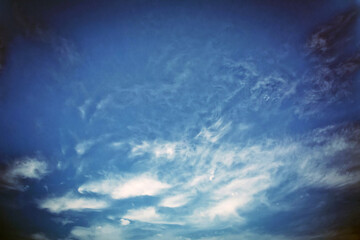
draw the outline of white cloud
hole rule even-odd
[[[89,140],[87,141],[86,141],[79,143],[75,146],[75,151],[76,151],[79,156],[80,154],[80,156],[86,153],[95,143],[95,141]]]
[[[250,198],[255,194],[262,191],[267,189],[270,185],[271,184],[271,180],[269,176],[263,175],[258,175],[254,177],[244,178],[235,179],[226,184],[222,185],[219,189],[216,189],[213,193],[213,197],[216,199],[220,199],[227,196],[248,195],[249,197],[247,198]]]
[[[185,205],[189,202],[190,198],[188,194],[177,194],[179,195],[171,196],[167,197],[162,200],[159,205],[160,206],[164,207],[175,208],[180,207]]]
[[[152,176],[149,174],[141,174],[143,175],[132,177],[129,179],[107,179],[94,182],[87,183],[79,187],[78,190],[80,193],[91,192],[102,194],[106,194],[110,195],[113,199],[121,199],[140,196],[155,196],[161,193],[165,190],[171,187],[169,184],[161,182],[157,178]]]
[[[133,221],[137,221],[155,224],[169,224],[173,225],[174,224],[179,225],[183,225],[183,223],[178,221],[176,222],[169,220],[167,216],[158,213],[154,207],[146,207],[144,208],[136,209],[132,209],[128,210],[126,214],[122,217],[125,219],[128,219]]]
[[[75,211],[92,210],[102,209],[108,207],[108,203],[102,200],[85,198],[80,197],[80,198],[69,193],[65,195],[66,196],[55,198],[49,198],[44,200],[39,203],[39,208],[48,210],[49,211],[53,213],[59,213],[65,211],[71,210]]]
[[[122,148],[125,144],[124,142],[118,141],[117,142],[113,142],[109,145],[113,148],[116,149]]]
[[[249,203],[252,199],[249,195],[245,194],[234,197],[231,197],[220,201],[213,206],[208,209],[204,211],[200,212],[200,216],[203,217],[208,217],[212,220],[214,220],[216,216],[222,218],[222,220],[226,219],[227,221],[228,217],[238,217],[237,210],[239,208],[244,206]]]
[[[44,177],[48,173],[47,166],[46,162],[37,160],[36,158],[30,158],[26,157],[26,158],[19,160],[15,161],[5,172],[0,178],[6,183],[6,187],[11,189],[20,190],[24,190],[24,186],[20,183],[22,179],[40,179]]]
[[[124,234],[121,228],[121,227],[115,225],[105,224],[99,224],[99,225],[88,227],[82,227],[78,226],[73,228],[71,231],[70,235],[70,239],[85,240],[118,240],[125,239]]]
[[[149,152],[149,150],[151,147],[149,143],[145,141],[138,145],[135,145],[133,146],[131,151],[133,156],[141,155],[145,153]]]
[[[106,97],[97,103],[96,108],[97,110],[101,110],[103,109],[113,101],[112,96],[111,97],[110,95]]]
[[[146,222],[153,223],[157,223],[162,221],[163,220],[161,216],[157,213],[154,207],[148,207],[146,208],[136,209],[132,209],[127,212],[123,217],[123,218],[132,220]]]
[[[302,240],[327,239],[329,236],[329,234],[322,234],[297,236],[290,236],[275,234],[268,234],[264,233],[264,234],[254,232],[246,231],[242,231],[242,233],[238,234],[225,234],[221,236],[206,237],[202,237],[198,239],[201,240],[225,240],[223,239],[230,240],[245,240],[249,239],[274,240]]]
[[[10,174],[15,177],[38,179],[40,179],[47,172],[46,167],[47,169],[47,165],[45,162],[39,161],[35,159],[26,159],[25,161],[17,162],[14,167],[11,171]]]
[[[31,237],[32,239],[37,240],[49,240],[48,236],[47,238],[45,234],[41,233],[34,233],[36,234],[32,234]]]
[[[203,174],[205,175],[196,176],[187,184],[192,187],[197,186],[202,183],[205,182],[211,181],[210,180],[211,176],[207,174]]]
[[[88,182],[79,187],[78,191],[83,194],[90,192],[108,195],[115,199],[121,199],[139,196],[161,196],[158,207],[177,208],[186,205],[187,211],[177,213],[177,220],[194,227],[207,227],[212,224],[225,224],[230,220],[239,224],[246,221],[240,214],[251,210],[259,204],[265,204],[270,207],[284,195],[299,188],[312,186],[321,187],[342,187],[360,180],[355,174],[344,173],[326,164],[332,161],[333,156],[348,149],[351,144],[344,138],[331,137],[331,141],[325,137],[316,137],[314,133],[292,139],[262,139],[255,141],[236,144],[219,140],[228,133],[231,140],[231,125],[219,121],[207,128],[203,128],[197,136],[190,140],[180,136],[180,141],[172,141],[156,140],[152,142],[144,142],[139,145],[133,145],[129,157],[147,154],[147,161],[142,162],[144,167],[150,172],[161,172],[161,180],[156,176],[149,174],[143,174],[136,176],[112,177],[98,181]],[[120,224],[127,224],[129,220],[160,224],[175,224],[173,213],[166,211],[177,211],[177,209],[160,209],[164,211],[161,215],[153,206],[139,209],[130,209],[120,220]],[[283,192],[273,199],[267,199],[266,191],[271,187]],[[289,178],[287,174],[295,176],[294,180],[288,183],[283,187],[284,180]],[[327,131],[318,133],[322,136],[328,136]],[[164,191],[171,187],[171,191]],[[191,199],[193,204],[188,204]]]
[[[133,145],[131,150],[132,156],[136,156],[141,155],[148,153],[152,154],[155,158],[160,158],[173,159],[176,154],[181,151],[182,143],[178,142],[147,142],[145,141],[138,145]]]
[[[144,175],[142,176],[136,177],[127,181],[123,184],[122,185],[115,188],[112,193],[113,198],[118,199],[139,196],[153,196],[157,195],[164,190],[170,188],[170,184],[163,183],[151,177]]]
[[[130,224],[130,221],[126,219],[120,219],[120,224],[125,226]]]
[[[92,102],[89,98],[88,100],[85,101],[83,105],[79,106],[78,109],[80,113],[81,118],[84,119],[86,118],[87,111],[89,107]]]
[[[309,155],[299,166],[297,170],[300,177],[301,177],[302,181],[297,184],[304,186],[312,185],[318,187],[331,188],[335,188],[344,187],[348,185],[354,184],[360,181],[360,176],[358,172],[342,172],[341,169],[335,168],[337,167],[330,168],[318,163],[318,161],[314,161],[314,159],[311,160]]]
[[[107,194],[112,195],[113,190],[120,184],[121,184],[121,181],[116,179],[104,179],[106,180],[102,180],[91,182],[86,183],[82,185],[78,188],[78,192],[82,194],[86,193],[87,192],[91,192],[101,194]]]
[[[238,178],[233,179],[221,184],[216,187],[212,187],[206,192],[211,195],[206,199],[201,199],[203,203],[200,208],[196,209],[193,214],[189,219],[194,225],[207,226],[216,220],[219,221],[227,221],[230,219],[239,223],[245,220],[237,214],[239,210],[247,210],[250,203],[256,203],[257,199],[256,194],[260,193],[269,188],[272,180],[265,174],[261,168],[258,168],[259,174],[252,177],[245,177],[249,173],[249,169],[243,169],[243,171],[237,171]]]
[[[231,123],[228,123],[224,125],[222,119],[219,119],[219,120],[209,127],[207,128],[203,128],[200,132],[196,137],[202,139],[203,139],[212,143],[214,143],[216,142],[226,134],[230,129]]]
[[[155,157],[163,157],[170,158],[170,159],[174,157],[175,153],[175,149],[176,145],[175,143],[169,143],[167,144],[161,145],[154,148],[154,153]]]
[[[244,146],[228,144],[213,145],[230,131],[230,123],[225,124],[220,120],[208,128],[203,128],[199,134],[191,141],[173,142],[158,141],[150,142],[144,142],[140,145],[134,146],[131,155],[150,153],[149,168],[158,171],[166,164],[172,165],[163,177],[171,181],[175,191],[180,194],[164,196],[158,205],[162,207],[176,208],[186,205],[191,198],[196,199],[196,207],[191,206],[193,213],[177,216],[193,225],[204,226],[216,220],[225,221],[231,218],[236,218],[238,222],[243,220],[237,213],[239,209],[246,210],[251,202],[255,204],[258,200],[255,195],[267,190],[271,185],[274,171],[278,168],[283,157],[297,149],[291,145],[282,146],[269,141],[255,145]],[[156,148],[167,149],[163,146],[174,146],[175,150],[172,156],[177,161],[165,162],[157,160]],[[155,217],[155,208],[150,208],[145,211],[141,210],[138,215]],[[233,165],[241,163],[243,167],[235,167]]]
[[[345,138],[332,136],[328,139],[329,131],[319,133],[321,137],[316,137],[315,133],[297,137],[297,139],[290,138],[280,139],[262,139],[257,141],[233,144],[229,142],[220,142],[221,137],[227,134],[231,134],[230,124],[225,124],[220,120],[208,128],[203,128],[195,138],[176,142],[168,142],[160,140],[150,141],[134,147],[130,157],[139,154],[150,153],[146,167],[155,172],[162,171],[162,177],[173,185],[172,192],[180,193],[176,195],[164,195],[158,206],[174,208],[184,206],[189,200],[188,196],[197,201],[188,207],[194,212],[187,214],[181,214],[177,217],[194,226],[207,226],[212,223],[221,221],[225,222],[233,218],[239,223],[246,220],[239,215],[240,212],[250,211],[258,204],[265,204],[269,206],[279,199],[267,199],[265,192],[271,187],[287,193],[303,187],[315,186],[320,187],[343,187],[359,181],[360,175],[342,172],[328,165],[336,155],[352,146]],[[166,150],[166,146],[175,146],[171,156],[175,161],[159,161],[155,150],[159,146]],[[284,187],[278,188],[290,175],[297,177]],[[140,212],[146,215],[155,214],[154,209],[147,209],[147,212]],[[277,198],[285,195],[281,193]],[[168,171],[163,171],[165,166]]]

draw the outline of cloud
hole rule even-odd
[[[169,220],[169,217],[162,214],[160,214],[156,211],[155,207],[145,207],[143,208],[135,209],[131,209],[127,211],[127,212],[123,217],[124,219],[128,219],[133,221],[137,221],[149,223],[154,224],[160,224],[181,225],[185,224],[179,221],[173,221]]]
[[[24,178],[39,179],[43,177],[47,172],[46,167],[47,169],[47,164],[44,162],[39,161],[35,159],[26,159],[25,161],[17,162],[16,163],[9,173],[9,175],[13,176],[15,178]]]
[[[125,226],[130,224],[130,221],[126,219],[120,219],[120,224]]]
[[[145,141],[138,145],[133,145],[131,150],[132,156],[144,155],[144,154],[148,153],[152,154],[155,158],[162,158],[173,159],[176,154],[176,152],[182,149],[178,149],[181,147],[181,143],[175,142],[167,142],[163,143],[159,142],[154,142],[150,143],[150,142]]]
[[[109,145],[113,148],[116,149],[122,148],[125,144],[124,142],[117,141],[119,142],[113,142]]]
[[[354,24],[356,20],[358,13],[358,8],[353,8],[337,16],[333,19],[327,24],[321,27],[315,32],[311,35],[306,45],[310,51],[318,53],[323,54],[327,52],[333,48],[335,44],[341,41],[345,41],[343,39],[350,26]]]
[[[162,217],[157,213],[154,207],[146,207],[148,208],[134,209],[128,210],[128,211],[123,217],[123,218],[132,220],[145,222],[152,223],[157,223],[162,221]]]
[[[314,134],[305,137],[300,133],[312,127],[346,118],[343,114],[346,110],[341,103],[327,119],[303,121],[293,114],[298,105],[307,104],[301,101],[303,78],[298,75],[307,72],[306,61],[298,50],[266,47],[233,52],[247,42],[244,31],[231,32],[242,27],[233,25],[238,22],[226,17],[226,22],[212,18],[215,25],[207,32],[193,34],[194,26],[181,22],[185,17],[175,17],[173,23],[180,25],[158,23],[149,11],[150,24],[143,24],[144,19],[131,21],[133,27],[142,26],[142,37],[135,36],[138,31],[130,31],[129,39],[146,39],[146,33],[154,34],[155,38],[139,49],[132,45],[127,48],[128,38],[121,32],[116,35],[121,37],[121,48],[111,47],[112,41],[101,44],[101,49],[91,48],[96,43],[96,36],[108,35],[106,27],[101,27],[101,35],[91,28],[85,28],[74,36],[84,48],[84,62],[79,69],[64,68],[56,75],[51,67],[43,74],[37,70],[29,75],[56,78],[46,83],[57,87],[65,85],[65,89],[50,88],[55,94],[65,92],[70,94],[61,111],[69,121],[57,121],[53,124],[62,124],[59,141],[84,158],[80,160],[65,151],[61,159],[67,169],[59,165],[59,179],[55,176],[48,180],[49,191],[55,188],[61,192],[72,183],[79,193],[62,197],[46,199],[42,202],[43,208],[53,212],[101,209],[102,199],[107,199],[115,206],[94,217],[100,217],[111,214],[125,218],[116,218],[117,227],[131,222],[125,216],[142,221],[157,223],[177,217],[187,223],[188,230],[198,223],[209,223],[223,221],[232,229],[240,232],[233,220],[246,221],[245,217],[252,217],[250,211],[264,200],[269,204],[258,209],[272,211],[276,202],[303,188],[305,193],[310,188],[336,189],[351,186],[359,180],[356,166],[346,162],[350,145],[347,140],[329,141],[333,136],[319,143],[313,140]],[[73,237],[94,239],[104,226],[82,227],[73,228]],[[277,41],[259,35],[255,28],[249,39],[270,39],[263,42],[272,45]],[[191,23],[203,25],[208,13],[198,16]],[[140,58],[146,62],[145,74],[138,71],[137,63]],[[212,233],[201,231],[186,236],[203,236],[220,232],[214,227]],[[58,52],[71,53],[71,45],[63,43]],[[105,131],[111,135],[105,142],[96,140]],[[349,62],[345,65],[338,65],[337,70],[357,67]],[[71,119],[75,109],[83,124]],[[73,168],[85,170],[72,179]],[[108,55],[107,60],[91,61],[103,54]],[[33,194],[47,194],[40,185]],[[329,102],[326,95],[313,92],[325,102]],[[274,220],[267,212],[256,216]],[[172,39],[159,37],[164,29]],[[310,100],[309,108],[314,109],[319,102]],[[88,137],[72,145],[74,137]],[[53,110],[43,110],[37,112],[53,115]],[[337,85],[324,89],[331,94]],[[189,29],[191,34],[182,39],[177,37],[185,34]],[[318,73],[322,80],[332,75]],[[335,28],[335,34],[344,26],[348,27],[348,23]],[[126,28],[111,27],[109,31],[116,29],[126,32]],[[160,52],[152,46],[160,41]],[[75,214],[87,220],[88,214]],[[25,41],[25,46],[39,47]],[[29,104],[45,102],[42,98]],[[135,228],[136,223],[132,223],[125,228]],[[294,34],[285,39],[298,39]],[[261,224],[267,220],[260,219],[255,224]],[[95,178],[104,172],[107,177]],[[254,236],[243,239],[263,239]],[[122,51],[113,58],[110,54]],[[291,54],[283,59],[284,52]],[[219,37],[212,32],[222,32]],[[74,72],[76,80],[69,76]],[[287,133],[296,136],[286,138]],[[142,174],[143,170],[154,174]],[[285,228],[280,221],[276,225]],[[24,96],[31,100],[35,96]],[[56,186],[61,180],[65,184]],[[77,222],[85,222],[81,219],[73,220]],[[146,31],[155,27],[156,31]],[[325,11],[322,18],[330,12]],[[308,83],[315,79],[309,78]]]
[[[359,14],[358,7],[354,5],[345,11],[329,20],[326,24],[321,24],[315,32],[311,34],[306,44],[306,48],[312,63],[312,67],[305,73],[301,77],[302,80],[299,85],[302,90],[298,98],[300,103],[295,108],[295,113],[302,118],[307,118],[315,114],[327,114],[326,110],[339,104],[348,102],[352,98],[352,94],[354,85],[353,77],[360,71],[360,55],[358,49],[352,49],[352,54],[344,54],[343,48],[338,46],[355,46],[358,41],[356,37],[355,26],[357,26]]]
[[[222,119],[218,119],[214,124],[207,128],[203,128],[196,137],[197,138],[202,139],[209,142],[214,143],[216,142],[226,134],[230,129],[231,124],[230,122],[224,125]]]
[[[150,174],[142,174],[142,175],[130,177],[129,179],[117,179],[115,178],[86,183],[78,188],[79,193],[83,193],[90,192],[110,195],[114,199],[123,199],[132,197],[143,196],[154,196],[158,195],[167,189],[171,187],[171,185],[160,181],[155,177]]]
[[[36,234],[32,234],[31,237],[32,239],[37,240],[49,240],[48,236],[47,238],[45,234],[41,233],[34,233]]]
[[[216,199],[222,198],[228,196],[243,195],[241,196],[248,195],[250,199],[254,194],[255,194],[262,191],[267,189],[270,186],[271,182],[270,176],[264,175],[258,175],[254,177],[243,177],[236,178],[231,181],[228,183],[221,186],[221,188],[217,189],[213,192],[213,197]],[[241,174],[241,171],[238,172]],[[245,171],[248,169],[244,169]]]
[[[180,207],[185,205],[189,202],[190,198],[191,197],[187,194],[177,194],[179,195],[170,196],[163,199],[162,200],[159,205],[160,206],[164,207],[175,208]]]
[[[171,221],[164,215],[160,214],[156,211],[155,207],[144,207],[146,208],[132,209],[128,210],[126,214],[122,217],[125,219],[128,219],[133,221],[137,221],[149,223],[154,224],[169,224],[173,225],[174,224],[179,225],[183,225],[184,224],[178,221],[177,222]]]
[[[262,143],[244,146],[221,142],[220,139],[231,131],[231,123],[225,123],[220,119],[208,128],[204,128],[195,136],[193,140],[172,142],[157,140],[153,142],[144,142],[140,145],[134,146],[130,155],[150,153],[147,167],[155,172],[162,171],[162,177],[173,186],[172,191],[162,193],[163,197],[158,206],[162,207],[175,208],[184,206],[192,199],[197,199],[188,208],[188,213],[184,214],[179,213],[178,219],[182,219],[189,224],[199,226],[205,226],[216,220],[225,221],[235,217],[239,222],[244,220],[236,213],[240,209],[246,208],[251,203],[255,203],[259,200],[254,196],[267,190],[272,184],[273,173],[280,165],[281,159],[297,150],[293,143],[284,146],[268,141]],[[171,157],[177,161],[159,161],[155,149],[159,148],[164,146],[174,146],[175,151],[171,152]],[[160,222],[154,208],[141,209],[135,217],[142,216],[151,216]],[[243,167],[233,167],[239,164]],[[164,167],[169,170],[163,172]]]
[[[95,210],[102,209],[108,207],[108,203],[107,202],[102,200],[79,197],[77,197],[70,193],[69,193],[65,195],[66,196],[55,198],[49,198],[44,200],[39,203],[39,208],[48,210],[49,212],[56,213],[60,213],[60,212],[72,210],[73,211]]]
[[[74,223],[74,221],[68,218],[53,218],[52,220],[57,223],[60,223],[65,226],[66,225]]]
[[[20,183],[24,179],[40,179],[44,177],[48,173],[47,166],[46,162],[37,160],[38,159],[26,157],[16,161],[5,171],[1,177],[1,180],[5,183],[5,187],[10,189],[19,190],[23,190],[27,189]]]
[[[330,234],[317,234],[311,235],[295,236],[291,236],[269,233],[271,234],[264,233],[260,233],[248,231],[241,231],[243,232],[239,234],[235,234],[227,233],[223,235],[219,236],[203,237],[199,238],[199,240],[222,240],[226,239],[227,240],[252,239],[273,240],[307,240],[324,239],[328,239],[329,235]]]
[[[208,224],[215,220],[215,219],[223,221],[225,220],[229,220],[230,217],[232,221],[240,222],[238,220],[244,221],[237,213],[237,209],[246,205],[252,200],[250,196],[245,194],[235,197],[231,197],[217,202],[212,206],[208,207],[207,209],[195,210],[194,214],[191,217],[191,221],[198,225],[204,224]]]
[[[206,226],[210,224],[214,221],[226,221],[230,220],[237,223],[244,222],[244,219],[238,215],[238,209],[247,210],[249,204],[257,201],[256,194],[260,193],[268,189],[271,184],[271,180],[268,176],[260,174],[253,177],[241,177],[245,175],[245,176],[249,173],[249,169],[243,169],[243,171],[238,171],[238,177],[231,180],[226,183],[218,185],[218,187],[213,187],[209,192],[210,196],[206,199],[203,199],[204,204],[195,210],[189,221],[196,225],[200,225]],[[260,167],[258,170],[261,172],[263,171]]]
[[[82,119],[85,119],[87,115],[87,111],[89,107],[92,102],[89,98],[88,100],[85,101],[83,105],[82,103],[82,105],[78,107],[79,112]]]
[[[355,130],[344,131],[340,125],[336,127],[320,129],[294,138],[272,139],[259,139],[242,143],[234,143],[217,140],[215,145],[205,133],[204,127],[201,131],[202,135],[198,135],[185,141],[185,137],[180,137],[181,141],[173,141],[167,142],[159,139],[134,147],[129,157],[135,157],[134,152],[143,154],[150,153],[144,167],[156,172],[161,172],[162,179],[171,184],[172,189],[162,193],[158,207],[176,208],[186,206],[188,211],[177,212],[177,218],[194,227],[206,227],[216,223],[231,221],[236,221],[239,225],[247,220],[240,214],[251,211],[258,205],[266,206],[274,210],[273,205],[287,195],[304,188],[333,188],[346,187],[359,182],[358,172],[347,172],[346,169],[357,169],[352,160],[342,160],[342,169],[338,168],[338,162],[339,154],[349,151],[354,153],[359,145],[351,139],[357,139]],[[172,146],[176,143],[170,161],[159,160],[154,152],[154,146]],[[218,121],[210,127],[212,136],[224,136],[221,132],[226,132],[231,139],[231,125]],[[160,221],[154,207],[138,212],[130,212],[135,218],[144,219],[137,216],[152,216],[156,221]],[[171,218],[173,213],[163,212],[171,215],[162,215],[163,218]],[[270,189],[272,193],[271,199],[267,193]],[[290,176],[293,181],[288,181]],[[194,200],[189,204],[190,199]]]
[[[85,227],[77,226],[72,229],[70,233],[70,239],[85,240],[118,240],[125,239],[124,236],[123,231],[120,226],[113,225],[107,224],[100,224],[98,225],[89,227]]]
[[[80,156],[86,153],[95,143],[95,141],[89,140],[87,141],[86,141],[79,143],[75,146],[75,151],[76,151],[79,156],[80,154]]]
[[[115,199],[119,199],[140,196],[153,196],[157,195],[164,190],[170,188],[170,184],[163,183],[151,177],[145,176],[139,176],[141,177],[136,177],[115,188],[112,193],[112,197]]]

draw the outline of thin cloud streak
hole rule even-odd
[[[77,211],[94,210],[98,210],[103,209],[108,207],[109,205],[106,201],[93,198],[90,198],[78,197],[73,194],[69,193],[61,197],[48,198],[41,201],[39,201],[38,206],[40,209],[44,209],[50,212],[55,213],[60,213],[66,211]]]

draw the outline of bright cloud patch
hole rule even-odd
[[[123,216],[122,217],[129,220],[142,222],[154,224],[158,224],[177,225],[183,225],[184,223],[180,221],[177,220],[180,219],[176,217],[177,221],[172,221],[167,215],[158,213],[157,209],[154,207],[145,207],[143,208],[135,209],[131,209],[127,211],[127,213]]]
[[[19,160],[15,161],[5,172],[0,178],[6,183],[6,187],[13,189],[20,190],[24,190],[24,186],[22,186],[21,181],[23,179],[40,179],[48,173],[47,166],[46,162],[40,161],[35,158],[26,158]]]
[[[55,198],[49,198],[44,200],[39,203],[39,208],[45,209],[49,211],[49,212],[58,213],[69,210],[76,211],[91,210],[95,210],[102,209],[108,207],[108,203],[104,201],[96,199],[84,198],[80,198],[76,197],[71,194],[64,195],[66,196]]]
[[[165,190],[171,187],[169,184],[160,181],[148,174],[143,174],[143,175],[132,177],[129,179],[110,179],[87,183],[79,187],[78,190],[81,193],[90,192],[102,194],[106,194],[110,195],[113,199],[123,199],[132,197],[143,196],[155,196],[159,194]]]
[[[162,221],[162,217],[157,213],[154,207],[146,207],[148,208],[137,209],[133,209],[128,211],[123,217],[126,219],[134,220],[139,221],[153,223],[157,223]]]
[[[124,225],[125,226],[130,224],[130,221],[126,219],[120,219],[121,226],[122,225]]]
[[[177,194],[179,195],[171,196],[167,197],[163,199],[159,205],[160,206],[164,207],[175,208],[180,207],[186,204],[187,204],[190,199],[188,195],[184,194]]]
[[[227,199],[222,200],[205,210],[195,211],[192,220],[199,223],[206,223],[210,221],[207,220],[211,220],[210,222],[214,220],[218,217],[218,220],[228,220],[230,216],[234,220],[232,221],[238,220],[235,218],[239,218],[238,214],[237,213],[237,209],[244,206],[249,203],[252,199],[248,196],[246,195],[242,195],[244,196],[231,197]]]
[[[141,144],[133,146],[131,151],[133,156],[142,155],[146,153],[151,153],[154,157],[158,158],[162,158],[173,159],[177,152],[181,151],[181,143],[175,142],[167,142],[163,143],[159,142],[154,142],[150,143],[145,141],[141,143]]]

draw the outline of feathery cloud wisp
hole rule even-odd
[[[66,196],[55,198],[49,198],[44,200],[39,203],[39,208],[48,210],[50,212],[55,213],[59,213],[65,211],[71,210],[74,211],[95,210],[102,209],[108,207],[108,203],[102,200],[79,197],[77,197],[72,194],[69,193],[65,195]]]
[[[155,196],[159,194],[165,190],[171,187],[171,185],[160,181],[155,177],[154,177],[149,174],[143,174],[141,175],[132,177],[129,179],[120,179],[114,178],[97,181],[86,183],[78,188],[79,193],[83,193],[90,192],[110,195],[114,199],[123,199],[132,197],[143,196]]]

